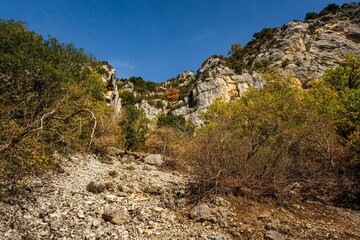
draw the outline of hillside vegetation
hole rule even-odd
[[[345,62],[335,69],[327,71],[322,79],[314,80],[308,89],[304,90],[289,77],[285,77],[279,70],[268,71],[263,73],[266,79],[266,85],[262,90],[250,89],[239,99],[226,103],[220,100],[213,104],[205,115],[206,125],[198,130],[189,143],[182,157],[193,164],[200,183],[195,187],[197,191],[207,194],[213,192],[230,192],[240,196],[246,194],[282,198],[289,193],[287,187],[295,183],[303,185],[304,194],[308,198],[325,202],[329,200],[349,206],[358,205],[360,198],[359,180],[360,166],[360,61],[359,57],[353,54],[348,54]],[[306,192],[304,189],[312,189],[313,192]]]
[[[107,84],[102,81],[102,74],[106,74],[104,63],[97,60],[91,55],[86,53],[81,49],[77,49],[71,44],[64,44],[53,38],[46,39],[26,29],[21,22],[0,20],[0,159],[1,176],[19,176],[29,173],[34,173],[54,165],[51,156],[56,151],[88,150],[94,146],[100,138],[107,138],[107,142],[118,142],[118,136],[111,135],[116,132],[116,125],[112,124],[113,112],[112,108],[106,106],[104,94],[107,90]]]

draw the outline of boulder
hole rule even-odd
[[[128,211],[125,207],[120,207],[118,208],[108,208],[103,212],[102,217],[104,220],[112,223],[116,225],[121,225],[130,221],[131,219],[131,217]]]
[[[148,164],[151,165],[160,166],[164,163],[162,155],[158,154],[152,154],[150,155],[146,157],[145,157],[143,161]]]
[[[199,222],[208,221],[212,222],[216,222],[216,218],[212,215],[212,211],[208,205],[204,203],[201,203],[196,206],[191,210],[190,217],[193,220]]]
[[[268,231],[266,232],[264,237],[265,237],[266,240],[285,240],[284,236],[278,232],[273,230]]]

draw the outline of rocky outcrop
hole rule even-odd
[[[137,107],[144,110],[144,112],[146,116],[149,120],[153,120],[155,118],[160,114],[164,112],[164,110],[155,106],[149,104],[147,100],[142,100],[140,104],[136,104]],[[160,99],[157,101],[161,101]]]
[[[162,89],[167,89],[173,86],[179,87],[181,88],[189,86],[191,83],[191,82],[195,80],[195,76],[194,72],[190,71],[185,71],[180,73],[179,73],[177,77],[169,80],[162,84]]]
[[[277,29],[271,39],[269,39],[256,51],[251,51],[246,54],[244,58],[245,62],[252,61],[252,68],[255,69],[257,65],[263,62],[268,62],[270,66],[282,67],[293,76],[299,79],[303,84],[309,80],[321,77],[324,72],[329,68],[334,68],[339,64],[347,53],[354,52],[360,56],[360,50],[359,46],[360,40],[360,16],[359,11],[360,7],[360,3],[351,3],[349,4],[344,4],[339,12],[335,14],[330,14],[303,22],[299,21],[293,21],[288,23]]]
[[[103,65],[103,67],[106,71],[106,75],[105,73],[102,77],[102,80],[107,83],[109,89],[105,96],[105,97],[107,101],[110,105],[114,106],[115,112],[117,114],[119,114],[121,111],[121,98],[119,98],[118,85],[117,87],[116,81],[117,81],[115,77],[115,69],[108,65]]]
[[[182,115],[196,126],[201,126],[204,122],[197,116],[206,111],[215,100],[220,98],[226,101],[240,96],[250,87],[261,88],[262,84],[261,76],[255,72],[251,74],[245,71],[241,74],[237,74],[231,69],[227,67],[225,61],[218,57],[211,57],[205,61],[201,69],[199,69],[194,87],[189,95],[188,105],[172,112],[176,115]]]

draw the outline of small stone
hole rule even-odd
[[[219,226],[222,228],[227,228],[228,227],[228,223],[222,218],[219,218],[219,222],[218,220],[219,224]]]
[[[213,217],[211,213],[211,210],[207,204],[203,203],[196,206],[191,210],[190,217],[195,221],[200,221],[198,222],[207,221],[212,221],[213,219]]]
[[[270,230],[279,231],[280,228],[277,226],[271,223],[267,223],[265,226],[266,231],[267,230]]]
[[[77,214],[78,218],[81,219],[85,219],[85,215],[83,211],[81,209]]]
[[[271,216],[264,214],[262,214],[258,216],[259,221],[260,220],[267,221],[271,221],[272,220]]]
[[[102,218],[106,221],[108,221],[116,225],[121,225],[129,221],[130,221],[131,217],[128,211],[125,207],[121,207],[117,209],[109,208],[111,209],[106,209],[102,215]]]
[[[238,238],[240,237],[240,235],[236,230],[232,229],[228,232],[233,236],[231,237]]]
[[[148,224],[150,229],[154,229],[156,226],[155,222],[151,221],[149,221]]]
[[[144,158],[144,162],[150,165],[161,166],[163,163],[164,162],[162,158],[162,155],[158,154],[152,154]]]
[[[285,239],[279,232],[272,230],[266,232],[264,237],[265,237],[266,240],[285,240]]]
[[[98,219],[94,219],[92,222],[92,226],[95,228],[97,228],[100,224],[100,220]]]
[[[104,198],[107,202],[112,203],[116,202],[117,200],[117,196],[113,195],[106,195]]]
[[[126,193],[131,193],[132,191],[133,190],[129,187],[125,185],[120,185],[119,188],[120,191]]]
[[[209,239],[212,240],[228,240],[229,238],[225,235],[218,235],[216,236],[209,236]]]
[[[147,229],[143,231],[143,233],[145,236],[149,236],[153,234],[153,231],[151,229]]]
[[[121,197],[127,197],[127,193],[123,192],[120,192],[116,194],[118,195],[116,196]]]

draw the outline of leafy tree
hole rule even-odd
[[[325,81],[333,88],[338,91],[342,91],[356,89],[360,88],[360,58],[354,53],[350,53],[345,56],[345,60],[338,68],[332,69],[327,70],[324,76]]]
[[[126,142],[126,147],[133,150],[136,149],[141,149],[145,147],[146,136],[148,132],[148,125],[149,121],[146,116],[143,110],[138,108],[133,105],[126,105],[122,112],[122,118],[119,124],[121,126],[123,135],[124,135]]]
[[[335,14],[340,11],[341,11],[341,9],[339,5],[332,3],[334,4],[330,4],[322,10],[320,11],[319,16],[321,17],[327,15],[331,13],[331,14]]]
[[[305,21],[306,21],[318,18],[318,13],[314,12],[308,12],[307,14],[306,12]]]
[[[329,87],[337,92],[341,106],[338,110],[338,115],[334,119],[336,123],[338,131],[343,138],[347,138],[351,135],[357,130],[360,123],[360,59],[355,53],[351,53],[345,56],[345,61],[336,68],[327,70],[323,77],[325,82]]]
[[[135,97],[133,93],[128,91],[120,91],[119,96],[122,100],[122,105],[134,105],[136,101],[135,102]]]
[[[230,56],[226,61],[227,65],[237,73],[241,74],[243,69],[247,68],[246,67],[246,65],[244,61],[243,62],[243,57],[245,52],[241,45],[237,43],[236,43],[232,45],[230,51],[229,49],[228,53]]]
[[[22,175],[26,173],[38,171],[51,166],[51,156],[55,150],[89,149],[95,142],[97,137],[102,136],[104,128],[96,121],[101,117],[104,123],[110,119],[106,112],[110,111],[106,106],[104,99],[104,94],[106,90],[106,84],[102,82],[100,71],[103,63],[99,62],[91,54],[85,54],[82,49],[76,49],[73,44],[67,44],[59,43],[57,39],[53,38],[46,39],[26,29],[22,22],[0,20],[0,149],[0,157],[2,176],[11,175]]]

